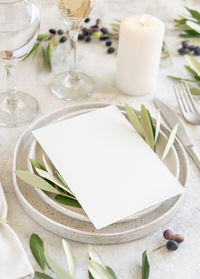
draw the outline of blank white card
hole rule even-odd
[[[93,224],[98,229],[102,228],[151,206],[177,195],[183,193],[184,189],[157,156],[137,133],[117,107],[113,106],[109,106],[104,108],[93,111],[37,130],[33,132],[38,141],[49,157],[54,165],[61,174],[80,203]]]

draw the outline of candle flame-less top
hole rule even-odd
[[[144,14],[141,18],[140,23],[143,28],[146,20],[146,19]]]

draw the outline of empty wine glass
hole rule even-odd
[[[57,0],[57,2],[61,15],[64,19],[64,21],[68,28],[70,40],[70,55],[69,68],[68,72],[62,73],[56,76],[54,80],[50,84],[50,88],[53,94],[57,96],[58,98],[66,100],[80,100],[90,95],[94,91],[95,85],[94,81],[90,77],[83,73],[77,72],[76,53],[76,47],[79,29],[84,19],[88,17],[92,8],[93,0]]]
[[[0,0],[0,61],[5,67],[7,75],[7,92],[0,94],[0,126],[18,126],[31,120],[38,114],[38,105],[36,100],[29,95],[16,89],[15,78],[15,74],[16,64],[27,55],[34,45],[38,35],[40,20],[40,13],[38,8],[31,2],[24,0]]]

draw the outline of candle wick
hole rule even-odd
[[[140,22],[141,27],[144,27],[145,21],[146,20],[144,15],[143,17],[142,15]]]

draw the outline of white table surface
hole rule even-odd
[[[102,18],[105,25],[132,13],[149,13],[159,17],[166,23],[166,41],[171,51],[174,64],[170,64],[168,60],[162,61],[161,64],[157,88],[156,92],[152,95],[138,98],[130,97],[122,94],[115,88],[113,79],[116,62],[116,55],[106,55],[103,43],[80,43],[78,50],[79,62],[79,68],[93,77],[98,85],[92,97],[85,101],[105,101],[115,103],[121,103],[130,102],[136,109],[143,103],[149,106],[152,113],[157,112],[152,102],[153,97],[157,96],[167,103],[180,115],[172,88],[172,83],[166,76],[170,74],[187,75],[184,69],[184,58],[177,55],[177,49],[181,42],[173,28],[172,20],[177,13],[183,12],[183,6],[187,5],[200,9],[200,4],[198,0],[183,1],[179,0],[168,1],[160,0],[143,1],[123,0],[97,0],[91,18]],[[185,236],[185,241],[177,252],[169,252],[165,249],[153,254],[150,259],[151,265],[151,279],[196,279],[200,277],[200,182],[200,173],[190,159],[191,171],[188,192],[183,205],[174,218],[164,227],[159,231],[143,239],[126,244],[96,247],[107,265],[113,268],[120,279],[141,279],[141,254],[146,249],[153,249],[163,244],[162,231],[166,228],[171,228],[174,232],[181,233]],[[67,266],[61,244],[61,238],[45,230],[29,217],[19,204],[13,189],[11,174],[13,152],[16,141],[19,136],[29,124],[22,127],[14,128],[0,128],[0,176],[9,206],[8,221],[15,230],[23,244],[36,271],[40,269],[31,255],[29,247],[29,238],[32,233],[36,233],[43,239],[51,254],[57,257],[58,261]],[[17,76],[17,84],[19,88],[36,97],[40,106],[39,117],[58,108],[71,104],[72,103],[59,100],[50,93],[48,87],[48,82],[55,74],[67,68],[67,50],[64,44],[54,55],[54,73],[46,73],[41,71],[41,60],[35,60],[32,64],[28,62],[21,62],[18,67]],[[50,28],[64,27],[53,0],[34,0],[41,8],[42,17],[41,26],[41,32],[45,32]],[[87,278],[87,245],[70,241],[74,249],[78,264],[77,277],[82,279]],[[200,144],[200,128],[186,123],[191,138],[199,149]],[[1,69],[1,83],[0,91],[5,90],[5,71]]]

